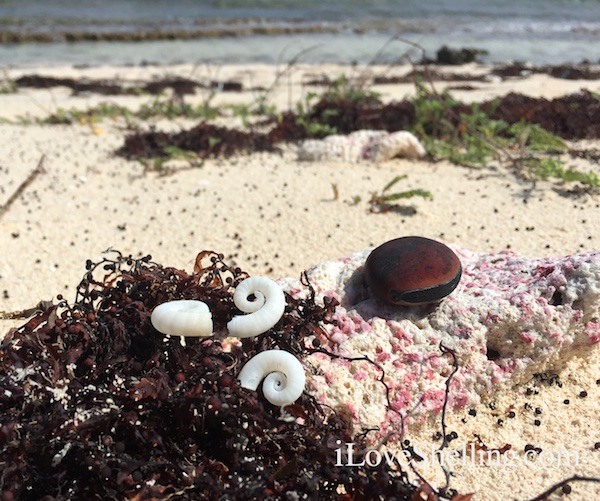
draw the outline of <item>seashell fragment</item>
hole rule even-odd
[[[372,251],[365,262],[364,271],[366,283],[377,297],[390,304],[411,306],[436,302],[448,295],[456,288],[461,278],[462,268],[460,260],[452,250],[442,243],[424,237],[410,236],[388,241]]]
[[[231,336],[242,338],[257,336],[267,331],[275,325],[283,315],[286,303],[283,291],[277,283],[265,277],[256,276],[248,278],[240,283],[237,287],[233,297],[236,307],[243,312],[249,314],[236,316],[226,325]],[[254,301],[247,300],[250,295],[256,296]]]
[[[274,405],[281,406],[291,404],[299,398],[304,390],[305,384],[305,373],[301,364],[295,356],[288,352],[281,350],[268,350],[259,353],[248,361],[239,373],[238,378],[242,387],[256,391],[260,383],[264,379],[262,388],[265,398]]]
[[[162,333],[170,336],[199,337],[211,336],[213,332],[213,328],[212,315],[208,307],[204,302],[197,300],[177,300],[165,302],[159,305],[153,310],[151,317],[151,322],[155,329]]]
[[[386,161],[396,157],[419,158],[426,155],[426,151],[417,138],[411,133],[407,131],[399,131],[391,133],[384,130],[366,130],[362,129],[346,135],[331,135],[321,139],[308,139],[302,143],[297,152],[299,161],[333,161],[338,160],[352,162],[370,161],[377,162]]]

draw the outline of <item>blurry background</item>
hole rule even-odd
[[[527,61],[536,64],[576,63],[585,60],[599,62],[600,4],[599,0],[507,0],[500,2],[480,0],[378,0],[265,0],[250,2],[243,0],[56,0],[46,1],[0,0],[0,53],[0,65],[95,64],[165,64],[214,61],[219,63],[288,61],[303,51],[301,62],[366,63],[382,50],[377,61],[384,63],[399,62],[411,46],[400,41],[388,43],[394,36],[420,44],[431,57],[440,46],[447,45],[454,48],[471,47],[488,50],[483,62]],[[417,49],[410,52],[413,62],[422,56]]]

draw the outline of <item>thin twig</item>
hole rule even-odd
[[[0,311],[0,319],[4,320],[7,319],[21,319],[28,318],[39,312],[42,312],[53,306],[52,300],[40,300],[35,306],[21,310],[15,311]]]
[[[35,179],[38,175],[45,172],[43,165],[45,158],[45,154],[43,154],[38,162],[37,166],[19,186],[15,191],[9,198],[6,203],[0,206],[0,219],[8,211],[13,203],[21,196],[24,191]]]
[[[554,485],[534,498],[533,498],[528,501],[542,501],[548,498],[548,496],[560,488],[566,485],[570,482],[578,481],[587,482],[591,482],[600,483],[600,478],[594,477],[585,477],[577,475],[573,475],[573,476],[563,480],[560,482]]]
[[[441,421],[443,440],[437,451],[441,451],[448,446],[448,440],[446,432],[446,415],[447,407],[450,391],[450,386],[453,378],[459,369],[458,361],[456,353],[452,349],[445,347],[441,342],[439,348],[443,355],[450,354],[452,358],[453,370],[446,380],[446,386],[444,403],[442,410]],[[440,465],[445,475],[445,486],[440,490],[445,493],[448,489],[450,484],[450,472],[442,460]]]
[[[388,47],[390,45],[395,42],[399,42],[406,45],[411,46],[392,63],[387,65],[386,71],[400,62],[404,61],[408,61],[414,68],[415,64],[410,60],[410,51],[413,49],[417,49],[421,51],[422,55],[422,60],[426,61],[426,51],[422,46],[415,42],[405,39],[400,36],[393,36],[384,43],[384,44],[370,60],[363,71],[358,78],[359,82],[365,82],[368,76],[366,73],[368,69],[378,63],[381,56]]]
[[[263,99],[273,91],[284,76],[288,76],[288,109],[291,109],[292,105],[291,103],[292,97],[291,83],[289,79],[291,71],[299,62],[303,56],[321,46],[323,44],[315,44],[300,51],[286,63],[284,70],[278,68],[276,72],[275,78],[271,84],[262,94]],[[286,49],[284,49],[278,58],[278,66],[279,64],[279,60]]]
[[[453,368],[452,372],[446,380],[446,388],[445,392],[446,398],[445,398],[442,410],[441,422],[443,438],[443,442],[438,450],[442,450],[448,446],[448,441],[446,437],[446,425],[445,420],[448,401],[448,396],[450,392],[450,388],[451,382],[453,378],[457,372],[459,368],[457,357],[455,352],[452,349],[445,347],[441,342],[439,348],[443,355],[450,354],[452,358],[452,362]]]

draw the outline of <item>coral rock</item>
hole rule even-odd
[[[298,160],[305,161],[318,161],[339,160],[350,162],[370,161],[377,162],[389,160],[395,157],[418,158],[423,157],[426,153],[425,149],[414,135],[406,131],[400,131],[392,133],[375,130],[360,130],[347,135],[331,135],[319,140],[307,140],[303,142],[298,151]]]
[[[330,296],[341,302],[335,313],[336,324],[324,326],[324,333],[319,339],[321,348],[339,357],[317,352],[309,356],[307,362],[318,368],[308,380],[307,389],[321,401],[349,415],[362,427],[379,427],[382,435],[392,429],[398,429],[401,416],[419,420],[438,414],[444,405],[447,381],[454,368],[450,349],[456,356],[458,368],[451,381],[447,410],[469,406],[493,398],[497,392],[528,381],[535,373],[560,370],[566,361],[575,355],[584,355],[591,345],[600,342],[600,252],[582,253],[564,257],[532,259],[507,251],[494,254],[478,254],[453,246],[463,265],[463,277],[456,290],[436,306],[392,306],[372,297],[364,284],[363,268],[371,248],[340,260],[322,263],[308,270],[308,278],[319,297]],[[293,295],[308,293],[297,280],[284,279],[284,288]]]

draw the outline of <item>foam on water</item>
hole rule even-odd
[[[544,64],[598,60],[597,41],[600,30],[600,2],[591,0],[547,0],[542,2],[511,0],[493,3],[483,0],[465,0],[445,1],[339,0],[321,1],[261,0],[251,8],[242,0],[219,0],[196,2],[189,0],[120,1],[116,0],[88,1],[69,0],[38,2],[23,0],[10,0],[0,3],[0,32],[50,33],[59,38],[65,31],[107,33],[153,30],[194,30],[226,28],[230,31],[227,35],[183,41],[43,43],[0,44],[0,66],[54,64],[139,64],[146,61],[164,64],[213,60],[221,62],[274,62],[291,58],[303,50],[311,48],[301,59],[305,62],[367,62],[393,37],[400,37],[423,46],[431,57],[440,46],[483,48],[489,51],[486,62],[516,60]],[[246,30],[253,26],[322,28],[322,33],[299,33],[287,35],[246,35]],[[389,45],[380,62],[394,62],[409,49],[408,45],[397,42]]]

